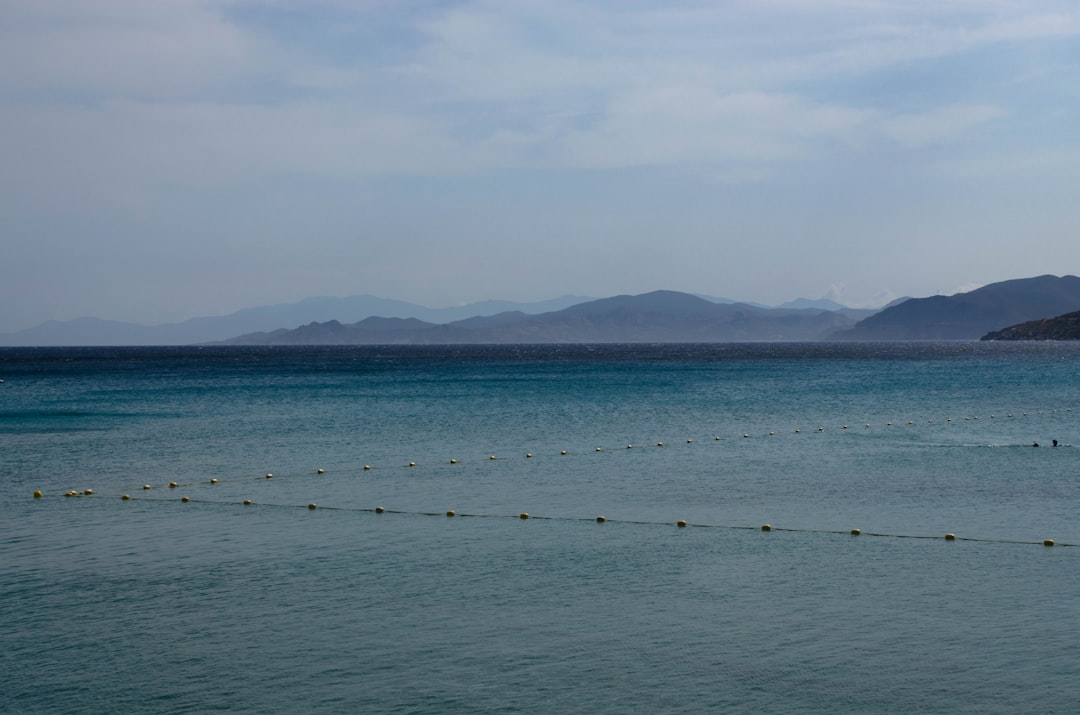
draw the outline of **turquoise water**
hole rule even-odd
[[[0,711],[11,712],[776,712],[1076,712],[1080,699],[1080,522],[1080,345],[932,344],[394,348],[0,349]]]

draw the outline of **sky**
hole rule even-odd
[[[796,298],[828,297],[853,307],[879,306],[896,297],[949,294],[1009,278],[1080,273],[1080,5],[1073,0],[598,0],[587,3],[558,0],[356,0],[0,0],[0,332],[84,316],[155,324],[320,296],[371,294],[439,307],[490,299],[533,301],[569,294],[599,297],[670,289],[774,305]]]

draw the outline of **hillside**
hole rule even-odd
[[[984,335],[980,340],[989,341],[1009,341],[1032,340],[1045,341],[1049,340],[1060,341],[1069,341],[1080,340],[1080,311],[1075,311],[1064,315],[1026,322]]]
[[[954,340],[977,339],[989,332],[1020,323],[1080,309],[1080,278],[1070,275],[1062,277],[1046,275],[1033,278],[1017,279],[991,284],[970,292],[951,295],[910,299],[888,308],[859,322],[852,328],[840,331],[829,337],[839,340],[886,341],[897,340]]]

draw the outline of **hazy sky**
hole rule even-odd
[[[321,295],[375,294],[439,307],[484,299],[536,300],[568,293],[601,296],[666,288],[774,304],[798,297],[829,296],[850,305],[879,304],[895,296],[954,292],[1008,278],[1080,272],[1080,4],[1073,0],[834,0],[349,2],[338,0],[0,0],[0,331],[84,315],[156,323]]]

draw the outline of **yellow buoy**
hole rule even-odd
[[[861,530],[857,528],[850,530],[851,535],[856,535],[856,536],[861,534]]]
[[[152,487],[148,484],[144,484],[142,488],[144,490],[150,490],[151,488]]]
[[[456,512],[453,510],[449,510],[445,513],[447,517],[451,517],[455,516]]]
[[[606,522],[606,517],[602,516],[596,516],[596,520],[598,523],[602,523]]]
[[[676,522],[677,526],[681,528],[687,526],[687,522],[681,519]]]
[[[175,482],[170,482],[168,485],[169,488],[177,488],[178,486],[179,485]],[[269,479],[269,474],[268,477]]]
[[[765,532],[768,532],[772,530],[772,526],[766,523],[761,526],[761,530]]]
[[[76,495],[78,493],[73,490],[70,490],[65,493],[65,497],[71,497]]]
[[[317,504],[315,503],[309,503],[308,505],[308,509],[310,510],[314,510],[317,508]]]
[[[385,511],[384,507],[380,506],[376,506],[374,510],[376,513],[381,514]]]
[[[41,490],[35,490],[33,493],[33,497],[38,499],[42,498],[43,494]]]
[[[252,505],[253,501],[249,499],[245,499],[243,502],[244,505]]]
[[[529,514],[525,512],[523,512],[519,514],[519,518],[523,520],[527,520],[529,518]]]
[[[953,541],[957,538],[956,537],[954,533],[948,533],[944,536],[945,540]]]
[[[1048,547],[1056,545],[1053,539],[1046,539],[1043,541],[1043,545]]]
[[[219,480],[216,478],[211,478],[210,480],[210,484],[215,485],[213,484],[218,484]]]
[[[84,492],[85,495],[93,495],[93,490],[91,489],[85,489]]]
[[[121,496],[121,499],[127,501],[125,500],[130,500],[130,496],[126,494],[125,494]]]
[[[188,496],[184,496],[180,498],[182,502],[186,503],[190,501],[190,499]]]

